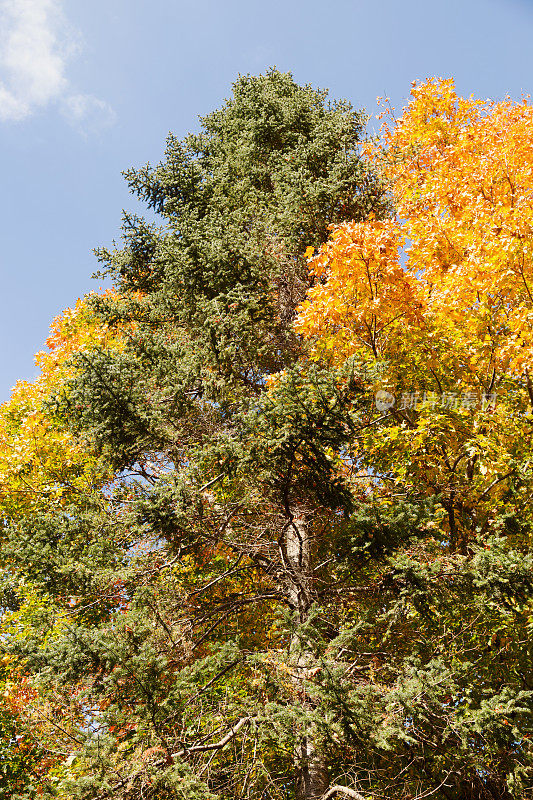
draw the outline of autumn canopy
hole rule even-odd
[[[160,218],[157,225],[126,214],[122,247],[97,253],[113,290],[88,296],[56,320],[35,383],[19,383],[0,411],[1,598],[0,677],[0,799],[180,800],[522,800],[533,795],[533,460],[533,108],[528,100],[492,102],[458,97],[451,79],[414,84],[409,103],[397,121],[385,109],[379,139],[366,137],[364,115],[275,69],[257,77],[240,77],[223,107],[201,119],[201,133],[168,140],[163,163],[126,173],[132,191]]]

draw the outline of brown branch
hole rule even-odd
[[[240,553],[234,565],[224,572],[222,575],[218,576],[199,589],[193,591],[188,594],[189,598],[195,595],[202,593],[215,584],[221,580],[235,573],[235,572],[244,570],[249,567],[245,567],[238,569],[238,565],[244,556],[244,554]]]
[[[530,301],[533,303],[533,298],[525,278],[523,265],[523,261],[522,259],[522,263],[520,266],[520,273],[527,293]]]
[[[494,386],[496,374],[495,367],[494,369],[493,367],[491,380],[488,388],[487,393],[491,392]],[[494,352],[494,347],[493,349],[493,354]]]
[[[503,481],[509,477],[513,474],[513,470],[512,470],[500,477],[494,480],[480,496],[474,504],[474,506],[480,503],[490,492],[497,484]]]
[[[195,643],[191,648],[191,652],[195,650],[215,629],[233,613],[236,609],[254,602],[258,602],[265,599],[279,599],[279,593],[266,593],[262,595],[233,602],[226,612],[214,622],[202,636]]]
[[[57,723],[50,717],[39,709],[34,706],[30,706],[30,710],[37,714],[39,716],[54,727],[61,731],[63,733],[70,739],[78,744],[82,745],[83,741],[77,738],[67,731],[67,730]]]
[[[435,380],[437,384],[439,391],[442,396],[443,392],[443,391],[441,383],[437,375],[431,367],[429,367],[429,369]]]
[[[390,415],[398,422],[405,422],[410,429],[416,429],[418,426],[405,414],[400,411],[402,410],[390,408]]]
[[[244,658],[240,658],[235,660],[228,665],[216,675],[206,684],[185,704],[184,709],[190,705],[202,694],[219,680],[228,672],[236,666],[244,661]]]
[[[533,410],[533,385],[530,377],[529,372],[526,368],[525,370],[525,374],[527,383],[527,388],[531,406]]]

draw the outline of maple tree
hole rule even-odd
[[[310,267],[317,280],[299,314],[296,329],[311,341],[311,359],[334,365],[355,362],[368,395],[368,423],[350,454],[350,463],[357,464],[362,488],[378,506],[404,499],[434,503],[429,538],[397,554],[407,613],[420,625],[425,617],[429,647],[420,669],[439,668],[448,699],[439,712],[457,730],[491,703],[495,713],[477,726],[470,753],[439,767],[442,797],[522,797],[531,787],[531,582],[531,476],[530,461],[532,406],[530,321],[532,308],[531,219],[533,108],[527,103],[479,101],[457,97],[452,80],[436,80],[414,86],[410,103],[399,120],[384,122],[381,144],[371,146],[371,157],[390,187],[396,213],[388,219],[334,225],[329,242],[310,255]],[[441,740],[436,719],[431,740],[410,714],[412,764],[416,762],[416,747],[430,746],[436,753],[446,739],[444,722]],[[450,602],[465,569],[472,570],[472,582],[456,609]],[[496,714],[516,701],[521,710],[499,720]],[[424,586],[426,609],[418,608],[415,598]],[[462,684],[461,671],[470,669],[470,682]],[[457,649],[458,637],[469,633]],[[450,722],[450,701],[456,709]],[[426,689],[419,681],[420,699]],[[499,727],[499,742],[492,736]]]
[[[456,97],[452,81],[436,81],[413,88],[413,100],[398,124],[384,129],[384,149],[373,151],[394,194],[397,214],[389,220],[340,225],[310,265],[320,279],[301,308],[297,329],[306,335],[317,337],[316,352],[327,353],[332,364],[353,356],[369,366],[383,360],[384,368],[375,377],[374,388],[389,392],[395,425],[377,431],[384,452],[418,487],[425,482],[427,493],[452,492],[455,472],[460,485],[449,513],[454,534],[466,548],[469,529],[475,529],[507,491],[508,474],[515,460],[524,462],[530,428],[529,411],[533,394],[529,376],[531,353],[528,320],[531,314],[529,241],[531,226],[529,149],[532,143],[533,109],[526,103],[485,103]],[[400,252],[407,241],[404,266],[400,266]],[[410,453],[420,453],[420,458],[410,459]]]

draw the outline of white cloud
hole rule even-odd
[[[21,121],[53,103],[60,102],[64,114],[76,127],[81,127],[85,119],[93,129],[98,118],[98,128],[110,123],[114,117],[111,107],[103,101],[88,95],[77,94],[70,86],[66,73],[68,61],[80,48],[79,36],[68,23],[63,13],[62,0],[0,0],[0,121]]]
[[[97,133],[114,124],[116,120],[116,115],[113,109],[107,102],[90,95],[84,94],[76,94],[65,97],[62,103],[62,113],[73,127],[83,134]]]

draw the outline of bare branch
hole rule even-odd
[[[224,621],[236,610],[252,603],[267,599],[279,599],[279,593],[272,593],[267,593],[250,598],[246,598],[241,600],[236,600],[224,606],[229,609],[222,614],[192,646],[191,651],[193,651]],[[212,617],[212,613],[208,617]]]
[[[331,787],[321,799],[322,800],[328,800],[336,794],[342,794],[346,797],[353,798],[353,800],[366,800],[361,794],[354,790],[344,786],[336,785]]]
[[[191,597],[197,594],[199,594],[205,591],[209,588],[225,578],[230,576],[236,572],[248,568],[245,567],[238,569],[238,566],[243,557],[242,552],[238,557],[234,565],[227,570],[221,575],[218,576],[205,585],[196,590],[190,592],[188,596]]]
[[[240,658],[233,661],[222,670],[216,675],[206,684],[185,704],[184,708],[188,707],[194,701],[209,688],[217,682],[223,676],[237,665],[243,662],[245,658]]]
[[[213,479],[209,481],[198,489],[200,493],[206,490],[223,478],[225,477],[226,473],[221,473]]]
[[[172,759],[199,752],[205,752],[222,749],[229,741],[231,741],[243,726],[251,722],[253,718],[248,716],[240,719],[220,741],[212,744],[192,746],[190,748],[184,749],[172,754]]]

